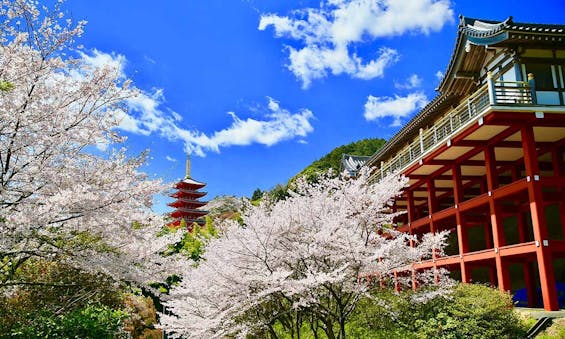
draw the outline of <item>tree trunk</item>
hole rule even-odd
[[[297,312],[296,318],[295,319],[296,337],[298,339],[300,339],[300,335],[301,323],[302,322],[301,319],[302,318],[300,312]]]
[[[273,325],[268,325],[269,335],[270,333],[271,339],[278,339],[278,337],[272,326]]]
[[[344,317],[340,317],[339,323],[340,329],[340,333],[339,337],[340,339],[344,339],[346,338],[345,325],[345,319]]]
[[[324,326],[322,326],[322,328],[326,334],[328,338],[329,339],[336,339],[333,329],[333,324],[330,320],[322,319]]]
[[[318,328],[319,328],[317,319],[313,317],[312,316],[309,322],[309,325],[313,335],[314,339],[319,339],[318,332]]]

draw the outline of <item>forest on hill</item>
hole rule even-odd
[[[341,162],[342,154],[365,156],[370,156],[383,146],[386,140],[379,138],[371,138],[367,139],[364,139],[337,147],[330,152],[319,159],[313,162],[292,178],[289,181],[289,183],[294,181],[301,176],[305,176],[309,179],[316,177],[320,173],[327,172],[330,168],[337,172],[341,172]]]
[[[265,193],[275,200],[279,200],[287,195],[288,187],[292,185],[299,177],[305,176],[310,181],[315,180],[320,173],[324,173],[331,169],[338,173],[341,171],[341,159],[343,154],[362,156],[371,156],[385,144],[386,140],[379,138],[368,138],[337,147],[319,159],[314,161],[294,176],[288,180],[287,184],[279,184],[267,191],[262,191],[259,187],[254,191],[251,197],[251,201],[259,201]]]

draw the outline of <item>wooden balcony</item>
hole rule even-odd
[[[407,168],[424,158],[440,145],[447,143],[456,135],[491,111],[495,106],[514,107],[534,111],[537,106],[533,103],[531,91],[527,82],[498,81],[489,78],[488,82],[468,97],[460,102],[459,105],[440,118],[429,128],[425,130],[421,129],[419,135],[403,148],[392,158],[380,164],[379,168],[373,176],[372,180],[378,181],[388,174],[398,172],[402,173]]]

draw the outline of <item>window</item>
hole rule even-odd
[[[552,90],[556,88],[557,79],[554,78],[554,73],[550,64],[534,63],[526,64],[526,74],[533,73],[535,78],[536,90]]]

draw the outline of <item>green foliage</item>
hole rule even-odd
[[[251,199],[252,204],[257,205],[263,197],[268,196],[270,200],[274,202],[288,198],[288,189],[294,187],[295,182],[298,178],[305,177],[307,181],[312,182],[317,181],[320,174],[328,172],[331,168],[337,175],[341,170],[341,160],[343,154],[366,156],[372,155],[386,143],[385,139],[375,138],[373,139],[365,139],[345,145],[340,146],[334,149],[329,153],[309,165],[295,176],[290,179],[286,185],[278,184],[269,191],[262,192],[259,188],[255,190]]]
[[[371,156],[384,145],[385,139],[375,138],[373,139],[365,139],[345,145],[339,146],[321,158],[315,161],[291,179],[290,178],[289,183],[293,183],[298,178],[304,176],[310,181],[315,180],[320,173],[325,173],[331,168],[338,174],[341,170],[341,164],[342,154],[366,156]]]
[[[274,202],[286,199],[288,196],[288,186],[279,184],[277,184],[268,194],[269,199]]]
[[[523,337],[525,329],[516,313],[512,309],[513,305],[511,295],[486,286],[475,284],[460,285],[455,289],[451,300],[445,299],[440,302],[436,315],[433,319],[425,320],[420,320],[415,323],[421,338],[431,337],[440,338],[518,338]]]
[[[257,201],[261,199],[264,193],[261,189],[257,188],[253,193],[251,199],[253,201]]]
[[[181,220],[180,227],[172,231],[186,232],[180,242],[170,246],[170,250],[165,254],[169,255],[175,253],[180,253],[192,259],[193,261],[198,262],[202,257],[207,243],[210,239],[218,236],[218,231],[215,227],[212,219],[210,216],[206,216],[206,222],[203,227],[196,223],[193,224],[191,231],[187,231],[186,223],[184,219]]]
[[[13,89],[14,87],[14,85],[13,84],[9,82],[4,80],[0,80],[0,91],[9,91]]]
[[[116,334],[121,328],[123,324],[123,320],[129,316],[126,312],[119,310],[113,310],[107,306],[99,305],[87,305],[86,307],[78,309],[66,314],[58,315],[54,313],[44,312],[33,318],[28,322],[23,322],[21,327],[14,328],[7,334],[0,334],[0,338],[114,338]]]
[[[390,292],[380,291],[378,297],[385,302],[380,304],[367,299],[362,301],[357,309],[351,328],[362,329],[360,334],[369,333],[367,337],[378,338],[392,337],[413,338],[441,338],[445,339],[470,338],[480,339],[485,338],[520,338],[524,337],[527,327],[513,310],[511,296],[489,287],[481,285],[469,284],[461,284],[456,287],[452,293],[444,297],[437,297],[425,303],[413,303],[411,291],[396,295]]]
[[[119,287],[114,284],[113,280],[101,274],[96,275],[85,273],[63,264],[45,260],[29,260],[20,266],[10,282],[5,285],[0,281],[0,329],[0,333],[16,331],[37,325],[37,319],[53,318],[53,322],[59,321],[59,317],[63,317],[80,309],[86,308],[90,305],[101,305],[113,309],[121,309],[122,295]]]

